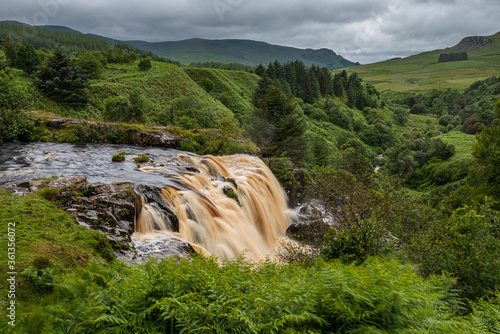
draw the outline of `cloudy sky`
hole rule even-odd
[[[495,0],[276,0],[58,0],[2,0],[0,7],[0,20],[15,20],[35,25],[64,25],[85,33],[93,33],[121,40],[173,41],[191,38],[224,39],[232,38],[257,40],[275,44],[304,48],[329,48],[348,59],[362,63],[369,63],[455,45],[464,37],[475,35],[492,35],[500,30],[500,1]]]

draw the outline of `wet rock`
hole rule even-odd
[[[311,203],[305,203],[296,207],[293,214],[291,214],[292,222],[286,231],[286,235],[294,240],[301,241],[313,246],[321,246],[324,241],[324,236],[330,229],[333,223],[332,217],[326,214],[320,203],[315,201]]]
[[[106,234],[113,247],[122,249],[127,248],[131,240],[131,236],[134,231],[134,217],[135,211],[134,207],[135,193],[131,184],[125,182],[108,184],[96,183],[92,184],[88,183],[85,177],[59,177],[61,178],[40,179],[36,179],[26,183],[19,183],[17,187],[11,186],[9,189],[14,192],[18,188],[17,192],[31,193],[41,190],[42,188],[51,189],[57,189],[60,191],[57,197],[57,205],[64,210],[74,214],[78,222],[82,225],[99,231]]]
[[[133,246],[136,252],[130,259],[136,262],[141,263],[147,262],[148,259],[153,258],[162,259],[170,257],[189,258],[191,254],[196,253],[190,244],[176,237],[171,236],[165,237],[158,236],[150,240],[133,240]]]

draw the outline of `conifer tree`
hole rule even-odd
[[[88,94],[87,89],[89,85],[88,80],[88,75],[84,73],[81,67],[72,64],[66,55],[59,51],[56,51],[53,57],[49,58],[47,65],[41,68],[37,75],[37,85],[47,96],[57,101],[70,104],[79,104],[86,103],[88,99]]]

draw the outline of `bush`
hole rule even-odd
[[[75,63],[82,68],[89,76],[92,79],[100,79],[101,75],[104,70],[104,67],[101,61],[99,60],[94,52],[89,52],[87,53],[83,53],[79,55]]]
[[[19,110],[12,110],[0,108],[0,144],[8,141],[17,140],[28,141],[32,139],[35,129],[35,123],[23,112]]]
[[[460,290],[463,296],[471,299],[493,294],[495,287],[500,287],[500,259],[498,255],[500,251],[500,239],[498,235],[500,228],[500,218],[497,212],[491,209],[492,203],[488,202],[485,204],[472,207],[465,206],[454,211],[451,216],[440,220],[430,226],[424,233],[416,235],[409,252],[415,261],[422,263],[421,270],[427,274],[446,272],[453,274],[457,279],[456,288]]]
[[[470,325],[458,317],[453,318],[455,297],[447,292],[454,280],[443,275],[425,280],[415,273],[415,268],[393,260],[368,259],[363,266],[349,266],[338,263],[316,263],[311,266],[281,265],[268,261],[255,265],[240,260],[222,264],[213,259],[195,257],[190,261],[178,261],[171,259],[129,267],[116,262],[105,266],[93,260],[77,274],[66,274],[56,286],[54,301],[43,308],[43,314],[50,314],[44,331],[53,333],[60,324],[70,324],[75,332],[99,333],[105,328],[109,332],[138,333],[182,332],[195,333],[403,333],[409,332],[458,333],[472,333]]]
[[[2,69],[0,69],[0,109],[4,109],[17,110],[24,108],[27,104],[28,97],[27,99],[28,92],[27,88],[16,80],[12,78]]]
[[[143,60],[139,61],[138,66],[139,70],[143,71],[147,71],[151,69],[152,67],[151,61],[150,60],[146,58],[147,59],[141,59]]]
[[[110,121],[127,122],[136,121],[142,123],[146,121],[145,115],[146,103],[145,99],[140,91],[135,90],[128,95],[128,97],[123,96],[119,96],[107,99],[105,102],[105,109],[102,116],[105,120]]]

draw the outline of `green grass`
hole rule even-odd
[[[258,86],[259,76],[249,73],[241,71],[235,71],[215,69],[208,69],[190,68],[185,70],[188,75],[199,85],[203,87],[204,81],[208,80],[213,83],[213,87],[209,93],[212,96],[216,98],[227,107],[233,111],[240,122],[245,122],[250,116],[254,108],[251,99]]]
[[[447,133],[446,133],[439,136],[444,142],[452,144],[455,146],[456,153],[452,160],[465,159],[469,158],[472,159],[472,149],[476,142],[476,136],[474,135],[467,134],[461,131],[452,131]]]
[[[15,237],[15,271],[19,274],[33,263],[36,258],[43,257],[48,258],[55,269],[60,271],[84,265],[93,254],[97,254],[94,248],[100,237],[100,233],[81,226],[77,223],[73,215],[57,208],[54,203],[33,195],[21,197],[10,195],[4,190],[0,189],[0,220],[2,228],[0,236],[0,276],[5,278],[8,272],[13,271],[8,266],[7,248],[8,242],[8,227],[14,229]],[[1,280],[0,285],[0,303],[5,302],[7,297],[6,288],[6,280]],[[20,299],[30,297],[22,293],[28,287],[20,285]]]
[[[402,91],[421,90],[440,88],[464,88],[476,81],[485,79],[494,75],[500,75],[500,33],[489,37],[493,42],[478,50],[468,52],[469,60],[443,63],[438,63],[438,58],[441,53],[454,51],[457,47],[426,52],[400,59],[393,59],[376,63],[353,67],[346,69],[358,72],[366,82],[372,83],[379,89],[389,89]]]
[[[16,75],[27,86],[30,93],[29,99],[30,103],[29,108],[35,110],[42,110],[60,115],[99,120],[104,109],[106,99],[118,96],[126,96],[134,90],[138,90],[146,99],[146,115],[151,121],[159,113],[179,99],[190,97],[199,105],[219,118],[226,116],[233,117],[233,112],[199,86],[180,68],[173,64],[157,62],[152,62],[153,66],[150,71],[140,71],[136,62],[129,64],[108,64],[105,71],[100,79],[92,80],[89,90],[90,94],[90,100],[88,105],[82,109],[58,104],[41,94],[33,85],[30,79],[20,73]]]

